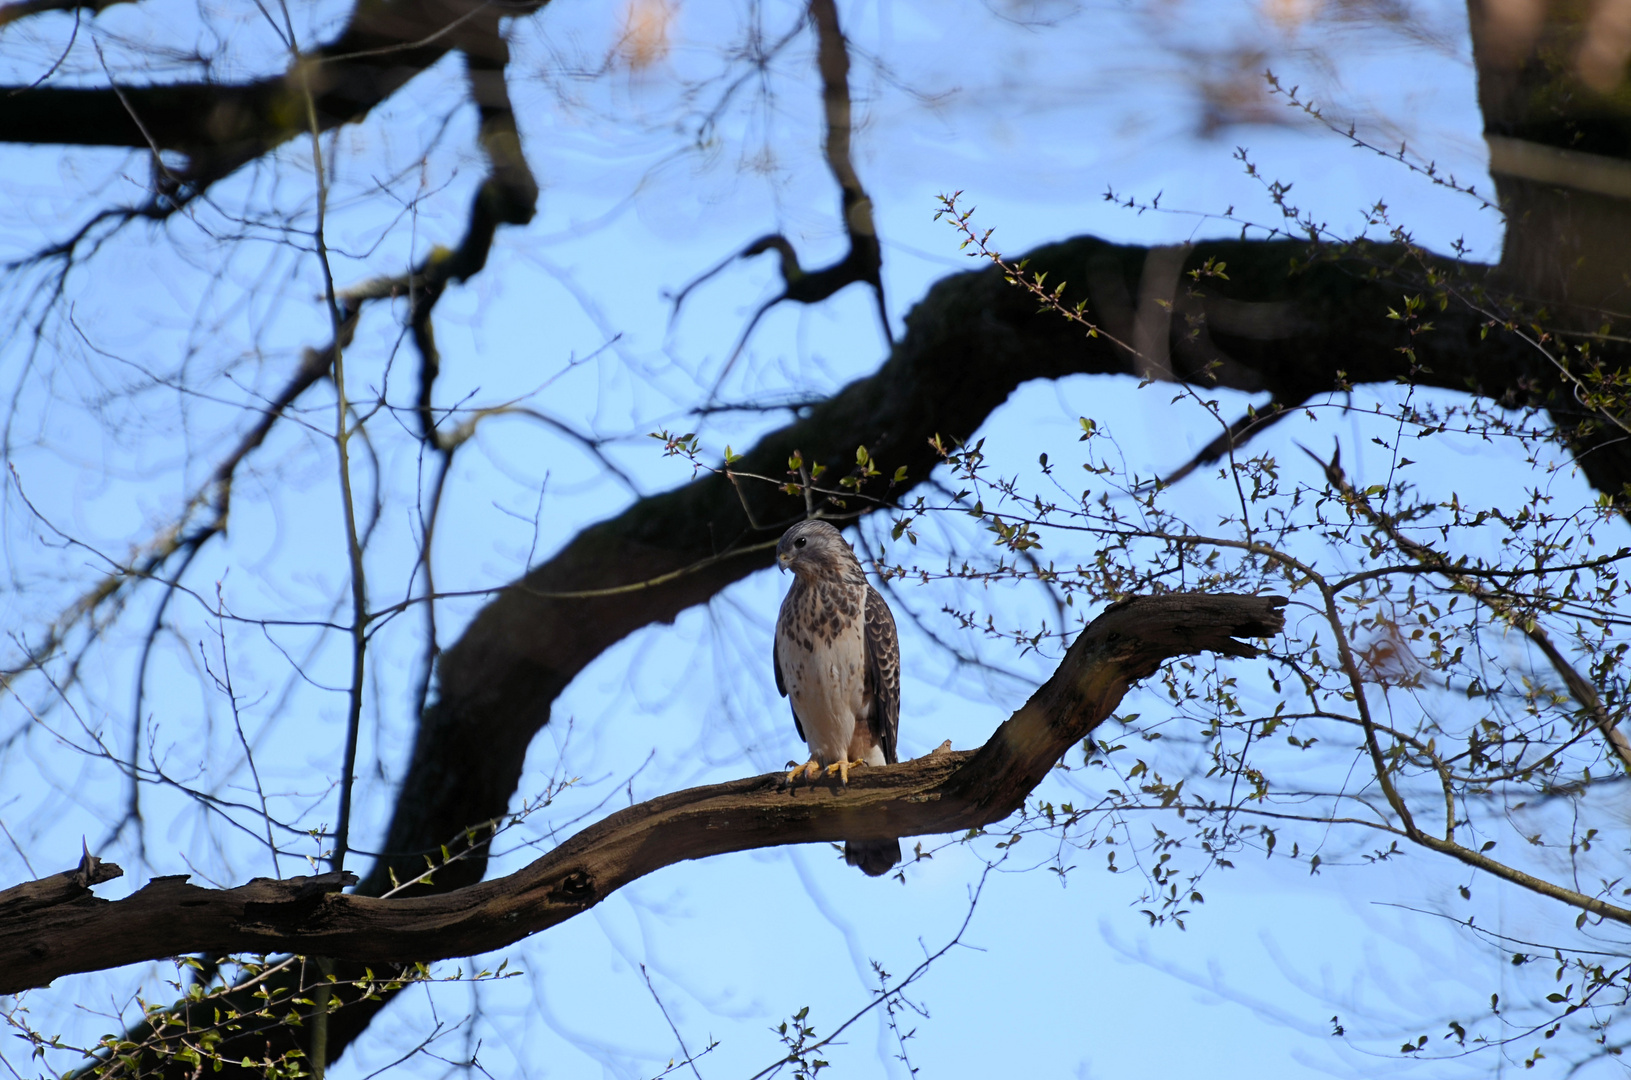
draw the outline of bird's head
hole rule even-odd
[[[780,539],[777,548],[777,564],[781,570],[791,570],[800,576],[813,575],[820,571],[841,568],[846,560],[853,560],[853,553],[837,528],[823,520],[807,520],[790,527]]]

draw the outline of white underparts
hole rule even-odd
[[[885,758],[867,723],[873,705],[865,690],[865,658],[864,618],[853,618],[830,642],[816,636],[807,650],[802,643],[785,642],[780,655],[784,679],[792,706],[801,723],[812,756],[823,765],[860,760],[879,766],[885,765]]]

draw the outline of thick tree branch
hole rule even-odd
[[[88,896],[92,887],[123,876],[123,870],[115,864],[105,863],[86,850],[78,867],[74,870],[23,883],[0,892],[0,920],[25,919],[34,913]]]
[[[1487,0],[1468,0],[1470,28],[1490,169],[1507,224],[1500,267],[1504,286],[1538,298],[1556,311],[1554,322],[1569,322],[1582,329],[1595,329],[1604,310],[1631,311],[1631,286],[1624,273],[1624,253],[1631,238],[1631,112],[1625,92],[1627,68],[1620,38],[1603,20],[1624,17],[1609,5],[1536,0],[1516,5]]]
[[[1154,673],[1166,659],[1208,651],[1234,657],[1256,657],[1259,648],[1244,639],[1276,635],[1283,627],[1284,598],[1239,595],[1172,594],[1119,601],[1083,630],[1052,677],[976,751],[937,753],[902,765],[856,772],[848,786],[788,786],[779,773],[680,791],[622,810],[579,833],[520,872],[445,893],[386,899],[338,893],[349,875],[331,874],[280,882],[264,879],[227,891],[199,888],[178,877],[157,878],[131,897],[113,903],[94,898],[74,873],[0,892],[0,994],[44,985],[61,976],[173,955],[296,952],[373,963],[467,956],[498,949],[578,915],[630,882],[673,863],[730,852],[798,843],[920,835],[982,827],[1011,815],[1063,756],[1110,714],[1132,684]]]
[[[675,492],[638,502],[618,518],[590,527],[486,609],[441,664],[441,697],[424,718],[387,841],[393,856],[377,865],[362,891],[383,891],[392,862],[416,869],[417,856],[469,824],[499,816],[514,793],[525,748],[549,716],[553,699],[586,664],[634,629],[673,617],[768,562],[755,547],[799,508],[748,485],[746,497],[718,476],[708,476]],[[966,437],[1023,381],[1082,373],[1136,373],[1128,357],[1047,316],[989,272],[941,281],[909,319],[906,339],[876,375],[851,385],[802,420],[768,436],[741,467],[776,476],[794,446],[810,459],[841,466],[862,442],[881,460],[911,467],[909,486],[925,479],[935,460],[923,443],[930,434]],[[1287,271],[1306,251],[1297,244],[1202,244],[1187,265],[1211,256],[1229,261],[1230,284],[1209,283],[1198,312],[1178,297],[1164,377],[1302,401],[1346,385],[1393,381],[1407,372],[1396,350],[1404,338],[1382,315],[1401,290],[1372,271],[1403,260],[1398,249],[1372,249],[1372,263]],[[130,111],[110,91],[45,89],[19,94],[0,115],[0,140],[146,146],[129,112],[151,125],[159,145],[188,153],[194,185],[225,173],[301,130],[278,119],[298,72],[245,86],[124,87]],[[1625,292],[1619,269],[1630,226],[1605,228],[1604,204],[1560,189],[1508,154],[1492,164],[1506,204],[1523,227],[1509,232],[1506,268],[1512,286],[1619,303]],[[319,122],[325,128],[356,119],[453,46],[449,38],[478,7],[469,0],[394,0],[361,7],[343,34],[308,58],[321,63]],[[1413,382],[1483,395],[1504,405],[1546,407],[1566,430],[1589,420],[1533,347],[1496,331],[1484,342],[1482,318],[1457,307],[1434,320],[1439,329],[1414,342],[1423,363]],[[1512,50],[1512,85],[1498,79],[1481,13],[1498,5],[1472,3],[1486,130],[1501,139],[1590,151],[1591,157],[1623,157],[1623,109],[1581,119],[1556,108],[1555,73],[1540,70],[1530,41]],[[1079,298],[1141,297],[1147,252],[1082,238],[1034,252],[1031,266],[1072,283]],[[1594,486],[1619,499],[1631,474],[1631,444],[1585,427],[1573,439],[1577,460]],[[337,1013],[334,1054],[378,1008],[371,1002]],[[440,890],[480,878],[486,861],[477,853],[437,877]],[[589,599],[566,599],[563,594],[611,588],[673,574],[659,587]],[[1625,347],[1608,339],[1592,355],[1611,370],[1625,368]],[[1580,266],[1610,268],[1603,281],[1588,281]],[[506,13],[526,15],[541,4],[506,5]]]
[[[488,0],[398,0],[392,3],[360,3],[343,31],[332,40],[305,53],[282,74],[243,83],[198,82],[118,87],[0,87],[0,142],[43,145],[69,144],[163,149],[187,154],[189,164],[177,173],[164,206],[173,209],[248,162],[307,130],[306,95],[309,87],[320,131],[360,121],[409,81],[457,49],[481,62],[492,55],[499,15],[524,17],[538,12],[548,0],[520,0],[500,6]]]

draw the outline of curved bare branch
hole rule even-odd
[[[681,861],[729,852],[799,843],[944,833],[989,825],[1012,814],[1062,757],[1111,713],[1130,687],[1173,657],[1208,651],[1237,658],[1258,656],[1258,647],[1242,639],[1274,636],[1284,627],[1282,596],[1172,594],[1131,598],[1112,605],[1078,636],[1053,676],[976,751],[935,753],[902,765],[858,771],[847,787],[788,786],[779,772],[680,791],[624,809],[585,829],[518,873],[444,893],[383,899],[337,891],[355,879],[341,872],[281,881],[262,879],[228,890],[202,889],[179,877],[157,878],[128,899],[108,903],[89,895],[93,877],[76,872],[0,893],[0,994],[42,985],[68,974],[173,955],[296,952],[366,963],[468,956],[497,949],[566,921],[638,878]]]

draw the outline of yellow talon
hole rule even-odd
[[[809,761],[796,767],[787,774],[786,782],[790,788],[803,773],[811,782],[822,775],[822,766],[813,756]]]
[[[825,772],[829,777],[836,772],[839,776],[842,785],[847,786],[849,777],[849,770],[853,767],[866,764],[862,761],[850,761],[842,759],[826,767]]]

